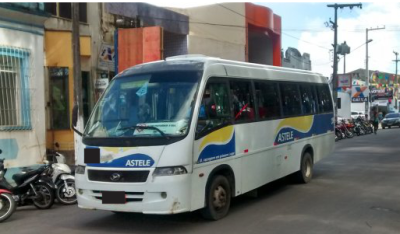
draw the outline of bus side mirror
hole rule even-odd
[[[80,136],[84,135],[80,132],[80,131],[76,129],[78,120],[78,110],[79,110],[77,105],[74,105],[72,112],[72,127],[73,131],[74,131]]]
[[[72,123],[73,127],[76,127],[77,126],[78,116],[78,106],[76,105],[74,105],[72,112]]]

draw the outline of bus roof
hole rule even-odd
[[[327,77],[322,76],[321,74],[309,71],[275,66],[228,60],[201,55],[195,55],[185,55],[169,57],[164,60],[155,61],[134,66],[123,71],[117,76],[124,76],[138,73],[171,70],[204,70],[206,76],[225,76],[243,78],[263,79],[272,80],[300,81],[304,81],[320,83],[327,83]]]

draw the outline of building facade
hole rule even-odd
[[[40,164],[45,156],[46,148],[45,94],[44,65],[44,23],[48,16],[44,10],[44,3],[0,3],[0,10],[0,123],[0,158],[5,158],[6,167],[11,171],[17,168],[31,165]]]
[[[69,163],[74,163],[74,134],[71,128],[72,112],[74,101],[73,91],[75,85],[77,85],[82,89],[83,109],[83,114],[84,122],[86,122],[99,95],[97,88],[98,80],[107,80],[115,74],[114,67],[114,44],[113,31],[109,32],[109,25],[113,18],[106,14],[103,7],[104,3],[79,3],[79,19],[81,76],[82,80],[81,84],[74,84],[73,71],[74,69],[72,55],[72,7],[71,3],[45,3],[45,11],[52,16],[45,23],[45,47],[46,55],[45,59],[46,85],[46,115],[47,123],[46,148],[56,150],[65,154]]]
[[[301,54],[297,49],[290,47],[285,51],[285,56],[283,56],[283,51],[282,54],[282,65],[283,67],[292,68],[298,69],[311,71],[312,67],[311,65],[310,54],[306,53]]]
[[[184,9],[172,9],[189,17],[188,52],[191,54],[200,54],[227,59],[268,65],[281,66],[281,17],[275,14],[269,8],[250,3],[222,3]]]
[[[381,71],[373,70],[369,70],[368,74],[369,78],[369,87],[370,93],[369,97],[370,105],[371,109],[365,113],[370,116],[375,111],[382,112],[382,115],[384,115],[390,111],[398,112],[400,107],[399,102],[399,86],[400,76],[395,74]],[[351,90],[351,86],[366,86],[367,77],[367,73],[366,69],[361,68],[356,70],[349,72],[345,74],[338,74],[339,79],[338,80],[338,91],[346,94],[350,96],[352,95]],[[365,103],[356,103],[352,102],[350,107],[345,106],[342,108],[349,108],[353,111],[365,111],[366,107]]]

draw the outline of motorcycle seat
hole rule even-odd
[[[33,175],[40,174],[44,171],[44,168],[42,167],[39,168],[34,170],[32,170],[25,172],[17,173],[12,176],[12,178],[17,184],[18,185],[22,184],[26,179],[33,176]]]

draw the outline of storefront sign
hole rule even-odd
[[[348,74],[341,74],[343,75],[338,75],[338,87],[351,87],[351,76]]]
[[[95,89],[104,89],[108,86],[109,82],[108,78],[104,78],[106,79],[96,79],[95,85]]]
[[[384,89],[375,89],[371,90],[371,99],[372,97],[376,99],[377,98],[393,98],[393,90],[390,90],[386,88],[382,88]]]
[[[113,71],[114,71],[115,55],[114,50],[114,46],[107,44],[102,44],[101,47],[98,60],[98,68],[102,70]]]
[[[352,99],[351,97],[352,102],[358,102],[356,103],[364,102],[368,102],[369,90],[367,86],[353,86],[352,89]]]
[[[109,79],[107,78],[98,78],[100,79],[96,79],[95,84],[95,100],[97,101],[100,97],[107,87],[109,83]]]

